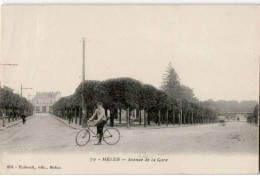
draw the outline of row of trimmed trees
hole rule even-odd
[[[254,108],[254,109],[253,113],[248,116],[247,118],[247,122],[249,123],[253,123],[258,124],[259,120],[259,105],[257,104]]]
[[[22,97],[21,97],[17,94],[13,93],[12,90],[0,87],[0,118],[6,117],[8,120],[8,122],[14,121],[18,119],[23,111],[27,115],[32,115],[33,111],[33,106],[26,98]]]
[[[154,122],[159,125],[164,124],[186,124],[209,123],[213,123],[217,121],[216,113],[199,102],[190,102],[184,99],[182,100],[177,100],[170,97],[165,92],[147,84],[143,84],[138,81],[131,78],[118,78],[116,79],[111,79],[103,81],[86,81],[78,86],[74,94],[67,97],[63,97],[55,103],[53,107],[55,115],[64,118],[71,120],[78,124],[82,124],[82,96],[84,97],[85,105],[84,107],[87,112],[88,118],[92,115],[96,107],[96,102],[99,101],[103,103],[106,111],[109,111],[109,116],[114,119],[118,119],[118,122],[121,123],[122,119],[125,119],[128,128],[134,120],[141,124],[143,120],[144,127]],[[123,115],[126,118],[122,118]]]

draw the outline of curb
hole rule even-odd
[[[54,115],[50,115],[52,116],[61,122],[70,127],[77,130],[81,130],[81,128],[78,128],[71,125],[64,121],[60,118]]]
[[[21,118],[20,121],[17,122],[9,125],[5,127],[1,128],[0,127],[0,131],[2,131],[6,129],[16,125],[22,122]],[[30,117],[26,118],[27,119],[25,120],[30,119],[34,116],[28,116]]]

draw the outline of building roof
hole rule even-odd
[[[57,92],[36,92],[36,94],[33,98],[33,99],[38,98],[56,98],[56,97],[61,95],[59,91]]]

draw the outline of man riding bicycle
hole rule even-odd
[[[92,117],[90,119],[89,117],[88,123],[93,120],[97,115],[97,120],[95,126],[97,126],[97,134],[99,135],[99,139],[98,143],[94,144],[97,145],[101,145],[101,141],[103,136],[103,131],[104,125],[105,125],[107,121],[106,120],[105,110],[102,105],[104,105],[100,102],[97,102],[97,108],[94,113]]]

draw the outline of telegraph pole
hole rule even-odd
[[[21,86],[21,99],[22,97],[22,91],[23,87],[22,89],[22,83]]]
[[[85,38],[82,38],[83,46],[82,53],[83,51],[82,56],[83,59],[82,64],[82,112],[86,112],[84,113],[87,114],[86,111],[84,97],[84,92],[83,94],[84,89],[85,75]]]
[[[259,113],[260,115],[260,102],[258,105],[258,111],[257,118],[258,116],[257,121],[258,122],[257,125],[259,126],[260,125],[259,121],[260,123],[259,117],[260,119]],[[260,54],[259,56],[259,70],[260,68]],[[259,86],[259,92],[260,90],[260,84]],[[259,78],[260,76],[260,71],[259,73]],[[259,101],[260,99],[260,94],[259,96]],[[260,155],[259,153],[259,157],[260,159]]]
[[[31,88],[23,88],[22,83],[21,86],[21,97],[22,99],[23,89],[33,89]]]
[[[84,83],[85,79],[85,38],[81,39],[83,40],[83,60],[82,73],[82,79]]]
[[[6,63],[5,64],[1,63],[0,64],[0,65],[7,66],[18,66],[18,64]],[[1,80],[0,83],[0,89],[2,85],[1,84]]]
[[[19,64],[0,64],[1,65],[13,66],[17,66]]]

